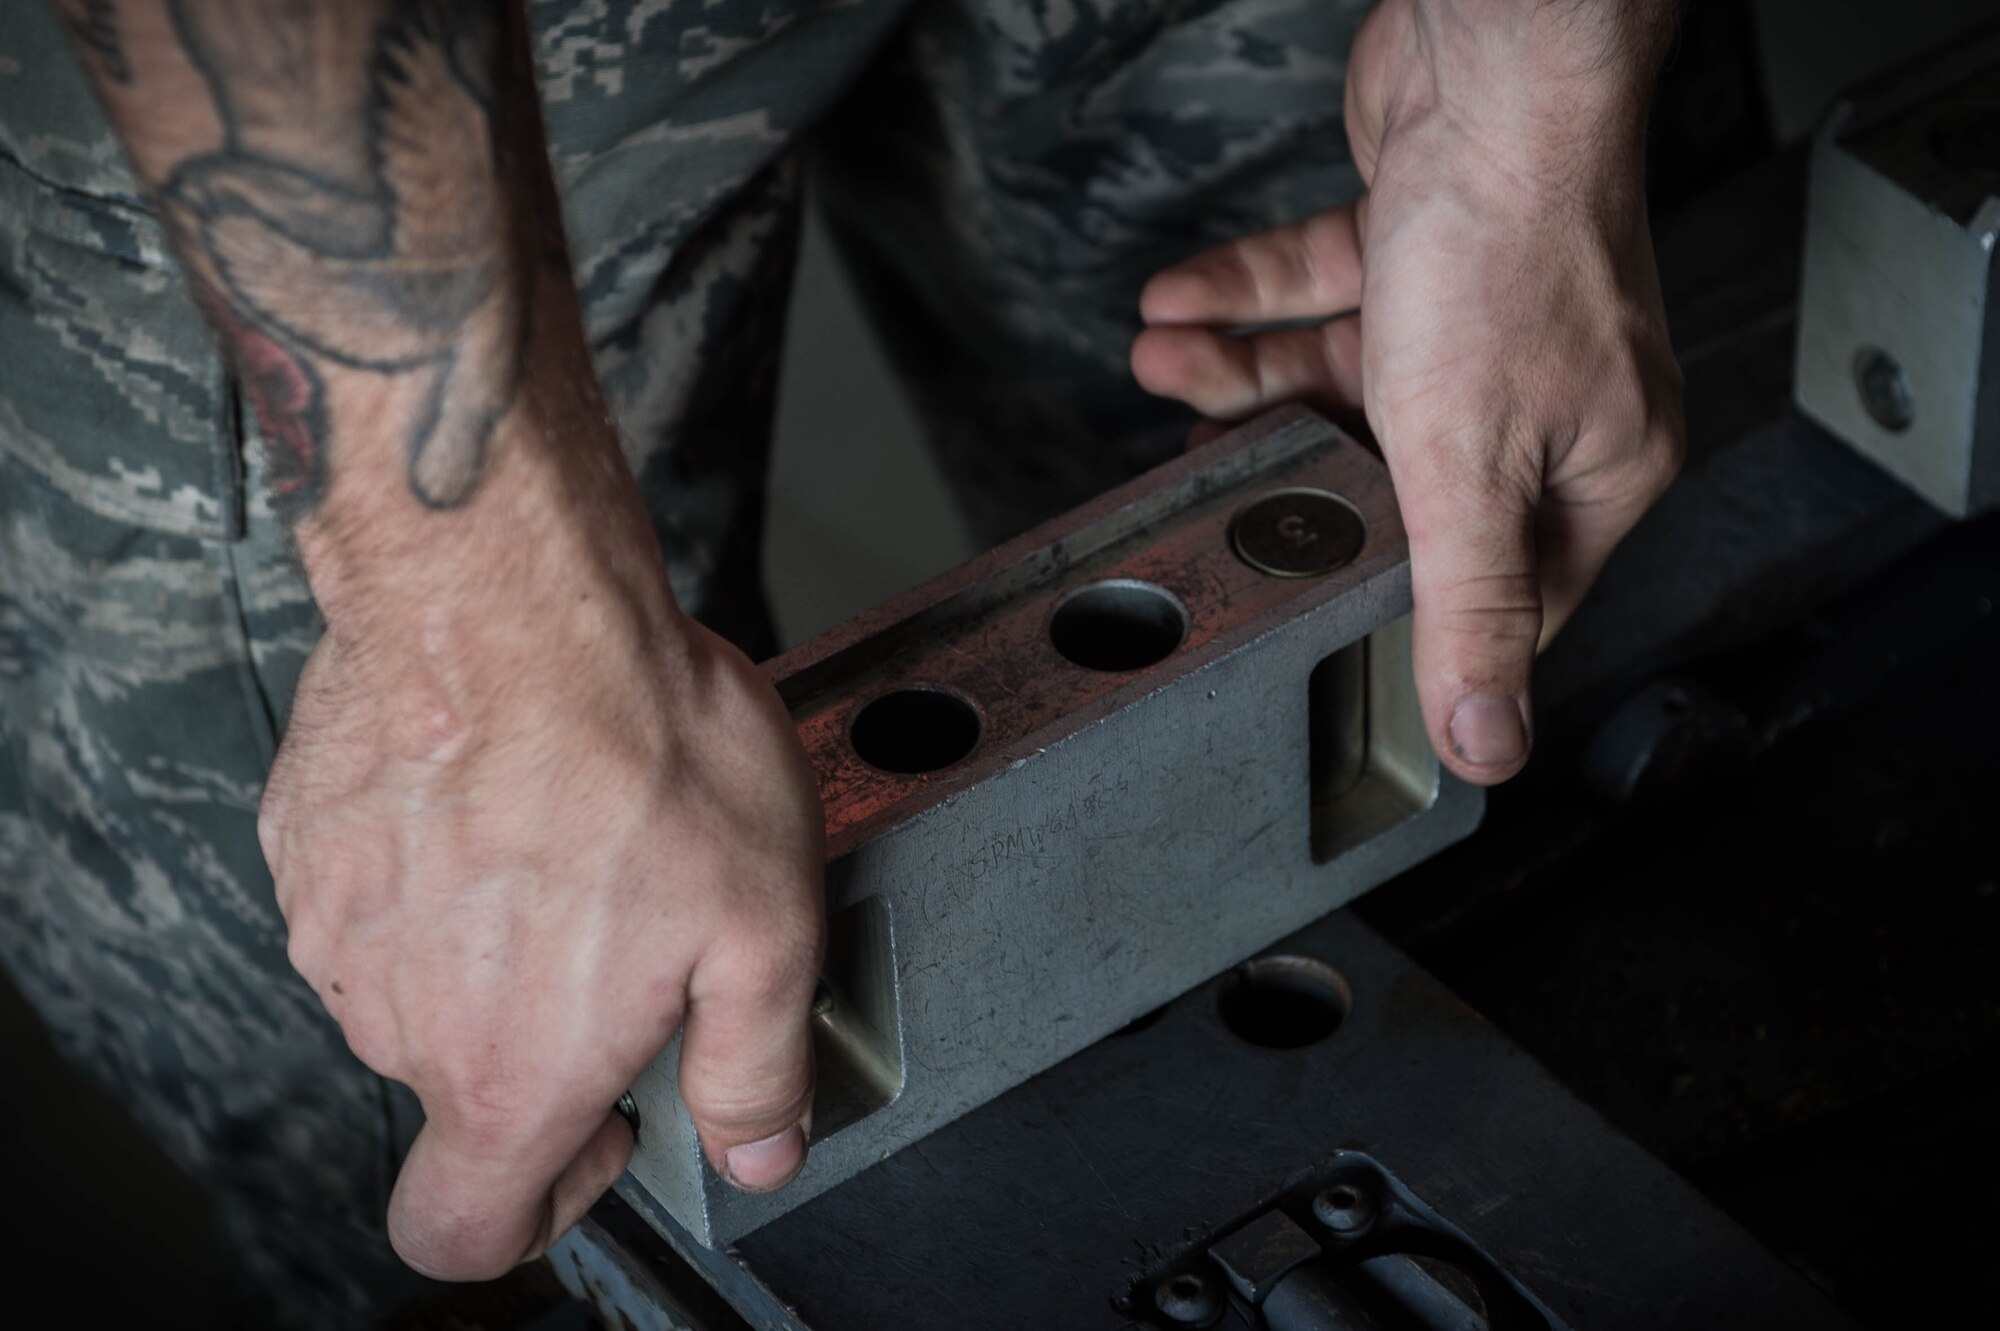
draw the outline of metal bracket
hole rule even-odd
[[[720,1245],[782,1214],[1471,832],[1484,808],[1478,791],[1444,774],[1427,744],[1409,668],[1407,543],[1385,470],[1373,456],[1314,414],[1286,407],[787,654],[770,665],[818,773],[828,821],[830,949],[815,1025],[819,1078],[811,1156],[802,1177],[777,1194],[746,1196],[723,1184],[706,1162],[675,1090],[677,1045],[632,1088],[645,1127],[630,1178],[700,1242]]]
[[[1153,1267],[1117,1297],[1118,1308],[1163,1331],[1193,1328],[1292,1331],[1569,1331],[1561,1319],[1460,1230],[1435,1212],[1378,1162],[1360,1151],[1338,1151],[1322,1165],[1293,1179],[1279,1195],[1249,1216],[1189,1243],[1174,1257]]]
[[[1961,518],[2000,503],[2000,269],[1994,254],[2000,235],[2000,25],[1836,106],[1814,143],[1795,374],[1798,407],[1945,512]]]

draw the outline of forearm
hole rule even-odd
[[[262,432],[273,503],[294,527],[315,591],[333,623],[406,618],[493,586],[519,588],[529,540],[558,543],[589,514],[638,552],[639,565],[654,557],[594,384],[565,260],[518,7],[512,0],[117,0],[108,6],[63,2],[80,55],[160,212],[196,297],[212,324]]]
[[[1376,49],[1355,51],[1355,62],[1378,61],[1398,71],[1396,78],[1370,80],[1369,87],[1382,105],[1350,109],[1351,117],[1392,132],[1395,126],[1438,112],[1475,123],[1460,126],[1492,141],[1510,145],[1548,170],[1563,173],[1592,159],[1628,160],[1642,149],[1646,111],[1654,81],[1671,44],[1679,12],[1679,0],[1386,0],[1361,39]],[[1365,162],[1380,144],[1357,143]]]
[[[1537,56],[1535,67],[1547,72],[1567,72],[1579,79],[1608,83],[1650,80],[1665,57],[1677,23],[1682,0],[1412,0],[1432,39],[1446,48],[1467,42],[1496,50],[1533,50]]]

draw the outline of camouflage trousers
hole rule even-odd
[[[1225,238],[1318,211],[1358,192],[1340,121],[1345,54],[1366,0],[530,0],[546,119],[593,350],[683,604],[755,649],[769,646],[760,593],[761,502],[778,351],[803,192],[816,191],[977,534],[994,541],[1158,461],[1179,446],[1187,420],[1139,393],[1125,369],[1140,285],[1156,269]],[[400,1152],[415,1124],[407,1095],[362,1068],[285,959],[285,933],[253,832],[259,794],[319,617],[261,481],[260,444],[185,295],[160,235],[41,3],[0,5],[0,773],[0,958],[70,1058],[114,1089],[177,1162],[218,1194],[242,1267],[284,1299],[269,1324],[340,1325],[364,1322],[397,1287],[381,1221]]]

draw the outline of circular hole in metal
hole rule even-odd
[[[1057,651],[1068,660],[1087,669],[1106,672],[1132,672],[1164,660],[1180,647],[1188,634],[1189,620],[1186,610],[1172,594],[1154,584],[1133,580],[1113,580],[1096,583],[1072,594],[1059,605],[1049,623],[1050,638]]]
[[[1865,346],[1855,354],[1852,373],[1864,408],[1875,422],[1887,431],[1898,432],[1907,429],[1914,421],[1914,397],[1907,375],[1895,358],[1879,348]]]
[[[1225,1026],[1237,1037],[1253,1045],[1277,1049],[1303,1048],[1329,1038],[1342,1024],[1351,1008],[1351,992],[1343,976],[1325,963],[1304,956],[1282,955],[1255,959],[1236,969],[1224,984],[1218,997],[1218,1013]]]
[[[856,754],[866,763],[881,770],[899,774],[925,774],[949,767],[970,755],[981,735],[981,720],[976,707],[958,694],[936,687],[914,687],[887,693],[870,701],[857,712],[849,728],[849,740]]]

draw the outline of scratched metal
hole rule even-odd
[[[661,1276],[657,1268],[606,1230],[603,1218],[588,1217],[553,1242],[546,1259],[568,1294],[592,1308],[603,1326],[621,1331],[710,1331]]]
[[[670,1048],[633,1089],[645,1126],[631,1180],[699,1241],[718,1245],[757,1228],[1470,832],[1484,807],[1477,791],[1443,774],[1425,744],[1407,671],[1407,545],[1386,473],[1375,458],[1315,415],[1290,407],[1263,418],[796,650],[771,665],[817,771],[828,812],[831,1010],[817,1017],[822,1084],[807,1170],[783,1192],[754,1198],[727,1188],[706,1164],[674,1089],[678,1049]],[[1350,565],[1318,579],[1274,578],[1254,570],[1230,550],[1229,525],[1241,508],[1269,490],[1301,485],[1340,494],[1365,520],[1367,541]],[[1067,595],[1107,579],[1160,587],[1186,610],[1186,640],[1164,660],[1138,671],[1106,672],[1073,664],[1054,648],[1047,623]],[[900,775],[862,762],[847,738],[856,710],[879,696],[914,687],[952,691],[978,710],[982,735],[968,758],[939,772]],[[1347,706],[1320,712],[1308,697],[1316,666],[1367,637],[1365,668],[1346,655]]]

